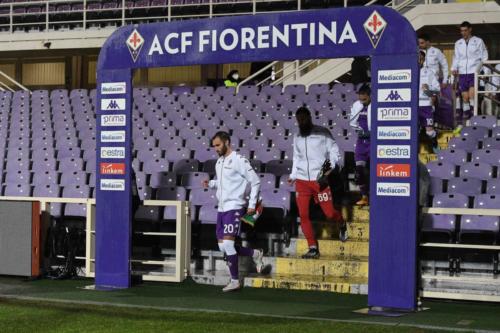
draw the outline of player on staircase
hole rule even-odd
[[[294,135],[293,144],[293,162],[292,171],[288,180],[290,184],[296,183],[296,200],[299,212],[301,228],[307,240],[309,248],[308,252],[301,257],[306,258],[319,258],[320,254],[309,214],[309,206],[311,197],[314,197],[314,201],[318,203],[329,221],[334,221],[340,223],[340,241],[346,241],[348,237],[346,224],[340,212],[334,208],[331,190],[327,187],[321,191],[320,186],[316,180],[324,162],[329,158],[333,169],[339,160],[339,149],[328,129],[313,124],[310,111],[305,107],[300,107],[296,112],[296,118],[299,128],[299,133]]]

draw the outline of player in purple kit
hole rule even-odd
[[[432,101],[433,96],[439,94],[440,86],[436,73],[431,69],[425,66],[424,65],[426,56],[424,51],[420,51],[419,55],[420,75],[419,100],[418,116],[419,120],[419,124],[421,128],[425,128],[425,132],[427,136],[431,141],[431,146],[434,151],[437,150],[437,134],[434,128],[434,119]]]
[[[245,214],[254,214],[260,190],[260,179],[253,169],[248,160],[231,149],[230,135],[226,132],[221,131],[216,133],[211,142],[217,153],[220,156],[216,164],[216,179],[209,181],[204,181],[202,185],[206,188],[209,187],[216,190],[216,196],[218,200],[218,209],[216,230],[216,234],[220,251],[226,254],[227,262],[229,267],[231,278],[230,283],[222,289],[225,292],[237,290],[241,288],[238,271],[238,255],[245,256],[251,256],[254,260],[258,272],[260,273],[263,267],[263,251],[242,247],[235,245],[235,240],[240,234],[240,227],[241,219]],[[246,188],[249,183],[251,188],[248,202]]]
[[[350,120],[350,126],[354,128],[358,135],[355,151],[355,156],[356,170],[355,174],[357,183],[360,187],[362,198],[355,204],[361,206],[365,206],[369,204],[369,172],[370,150],[370,122],[371,100],[370,96],[371,90],[369,86],[365,84],[358,89],[358,100],[353,105],[351,109]]]

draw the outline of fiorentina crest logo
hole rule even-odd
[[[374,11],[366,21],[363,25],[374,48],[376,48],[378,44],[387,25],[387,23],[380,15],[377,11]]]
[[[137,59],[144,43],[144,39],[142,37],[136,29],[134,29],[134,30],[131,34],[127,39],[126,43],[131,55],[134,62],[136,62]]]

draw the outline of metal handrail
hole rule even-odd
[[[479,105],[478,100],[479,94],[483,94],[483,97],[487,98],[492,101],[498,105],[500,105],[500,101],[493,97],[485,94],[496,94],[500,92],[499,87],[495,84],[487,81],[484,79],[495,77],[500,77],[500,72],[495,67],[495,65],[500,64],[500,60],[489,60],[482,62],[478,65],[474,74],[474,100],[476,107],[474,107],[474,115],[479,115]],[[479,82],[480,80],[490,85],[494,86],[495,90],[484,90],[480,91],[479,86]],[[490,73],[480,74],[480,72],[484,67],[488,68],[492,71],[491,75]]]
[[[2,71],[0,71],[0,75],[20,88],[25,91],[29,91],[31,94],[31,91],[23,85],[6,74]],[[11,91],[13,92],[15,91],[6,85],[7,84],[2,83],[1,84]]]

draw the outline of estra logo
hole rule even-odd
[[[125,148],[123,147],[101,147],[101,151],[100,156],[101,158],[114,159],[120,159],[125,158]]]
[[[410,176],[410,164],[377,164],[377,177],[394,178],[409,178]]]
[[[378,145],[377,148],[377,158],[384,159],[394,158],[395,159],[409,159],[410,157],[410,146],[408,145]]]
[[[100,174],[107,175],[124,175],[125,173],[125,164],[123,163],[100,163]]]

